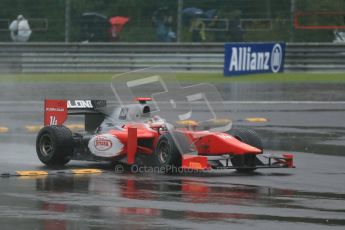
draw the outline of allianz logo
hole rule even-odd
[[[282,65],[283,57],[283,53],[282,48],[280,44],[275,44],[270,52],[266,51],[267,52],[253,52],[250,46],[245,47],[232,47],[231,58],[230,60],[229,71],[260,71],[271,70],[275,73],[279,71]]]

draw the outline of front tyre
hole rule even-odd
[[[158,141],[155,151],[154,155],[157,166],[166,168],[169,167],[180,167],[181,165],[181,155],[175,143],[171,134],[167,133],[161,135]]]
[[[72,133],[67,127],[63,126],[44,126],[39,132],[36,141],[36,150],[38,157],[42,163],[48,166],[63,166],[69,162],[73,154],[73,138]]]
[[[263,145],[262,141],[260,137],[254,130],[244,129],[233,129],[226,132],[231,135],[240,141],[257,148],[263,151]],[[258,160],[256,156],[256,154],[245,154],[241,155],[237,155],[232,158],[231,157],[231,162],[234,167],[239,167],[235,169],[239,172],[246,173],[248,173],[256,170],[256,164]]]
[[[183,133],[175,132],[173,134],[167,133],[162,134],[159,139],[153,156],[154,157],[155,165],[159,167],[165,168],[167,173],[171,173],[177,171],[181,167],[182,163],[182,154],[192,152],[191,146],[187,139],[188,139]],[[179,146],[178,148],[175,142],[174,139],[177,141]]]

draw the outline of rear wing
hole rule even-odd
[[[98,109],[106,107],[106,100],[56,100],[46,99],[44,102],[44,126],[55,125],[63,125],[67,119],[69,115],[85,115],[84,124],[85,122],[85,131],[92,131],[96,129],[103,121],[106,115]]]

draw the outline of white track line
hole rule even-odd
[[[223,101],[224,104],[345,104],[345,101]],[[41,101],[0,101],[0,105],[18,105],[37,104],[43,104],[43,100]],[[115,101],[109,101],[109,103],[115,103]],[[199,103],[204,103],[202,102],[196,102]],[[219,103],[217,102],[211,102],[214,103]]]
[[[224,104],[345,104],[345,101],[223,101]]]

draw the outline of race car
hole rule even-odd
[[[107,105],[107,101],[103,100],[45,100],[44,107],[44,126],[37,135],[36,144],[37,155],[41,162],[48,166],[63,166],[73,159],[79,160],[120,162],[130,165],[138,164],[138,159],[144,159],[160,167],[198,170],[221,169],[235,169],[240,172],[248,173],[260,168],[293,168],[293,155],[288,154],[278,155],[263,154],[263,145],[261,139],[255,131],[247,129],[231,129],[225,132],[198,129],[198,122],[191,120],[180,120],[173,124],[167,122],[162,118],[151,115],[151,109],[149,105],[150,98],[138,98],[136,103],[112,107]],[[70,115],[84,115],[85,129],[74,133],[64,125]]]

